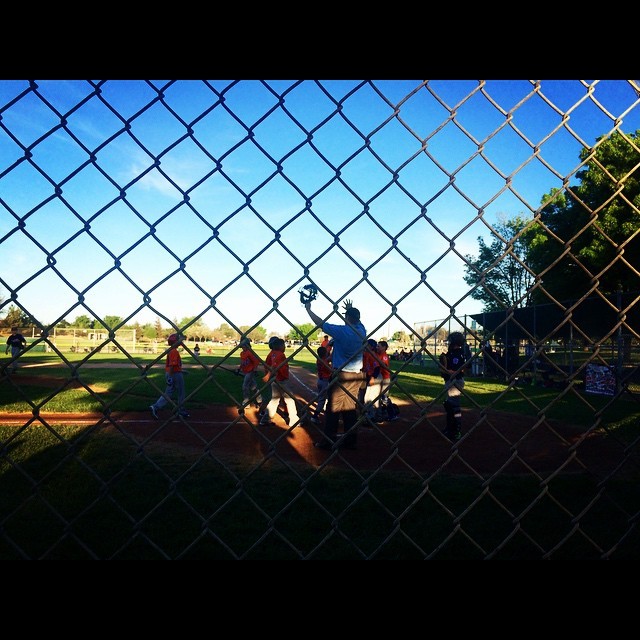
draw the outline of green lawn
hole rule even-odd
[[[0,559],[414,559],[640,559],[640,536],[634,522],[640,507],[640,484],[637,471],[614,474],[603,483],[586,473],[548,478],[452,476],[444,471],[432,477],[379,470],[368,472],[305,463],[285,464],[275,456],[256,463],[207,449],[187,452],[151,442],[142,447],[130,439],[93,426],[60,426],[46,428],[27,422],[21,428],[0,426]],[[163,358],[97,354],[84,364],[82,354],[69,354],[69,367],[30,367],[0,381],[1,411],[117,411],[145,410],[164,387]],[[543,410],[549,417],[589,426],[601,420],[612,436],[633,444],[637,440],[640,409],[629,393],[616,398],[586,394],[578,387],[564,391],[536,386],[511,386],[492,378],[468,378],[466,403],[534,416]],[[214,403],[230,404],[241,397],[241,378],[214,365],[235,368],[238,356],[222,353],[201,356],[202,367],[186,355],[188,404],[192,407]],[[434,372],[407,364],[399,374],[394,392],[397,399],[411,398],[420,403],[439,402],[443,382]],[[26,375],[58,377],[59,387],[30,385],[21,390],[19,379]],[[55,354],[30,354],[22,362],[38,364],[60,360]],[[314,360],[309,353],[298,353],[293,363],[314,371]],[[77,381],[84,387],[68,388]],[[125,367],[109,368],[115,362]]]

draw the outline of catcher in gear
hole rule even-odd
[[[461,397],[464,386],[464,373],[470,364],[467,355],[467,346],[462,332],[454,332],[449,335],[447,351],[440,354],[439,361],[441,374],[444,380],[447,398],[443,403],[446,414],[446,426],[443,433],[451,442],[457,442],[462,436],[462,420]]]

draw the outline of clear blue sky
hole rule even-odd
[[[532,215],[544,194],[574,178],[581,148],[618,127],[626,133],[640,129],[639,97],[629,81],[527,80],[461,80],[303,81],[112,81],[38,80],[35,92],[25,80],[0,80],[0,291],[5,312],[14,290],[20,303],[43,324],[93,313],[153,323],[160,312],[172,320],[201,314],[212,329],[227,321],[283,333],[289,329],[281,314],[298,325],[309,321],[297,293],[307,265],[310,277],[332,300],[352,299],[369,331],[376,338],[421,322],[445,318],[452,306],[459,317],[482,310],[463,281],[464,264],[451,248],[463,255],[477,253],[477,241],[500,216]],[[331,304],[321,294],[313,309],[321,315],[329,313]],[[88,310],[65,280],[84,293]],[[275,312],[268,296],[284,296]],[[339,234],[339,247],[332,247],[333,234]],[[395,304],[399,318],[388,319]],[[365,270],[370,284],[361,282]]]

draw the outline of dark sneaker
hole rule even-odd
[[[156,407],[153,405],[152,404],[149,408],[152,414],[154,419],[158,420],[159,418]]]
[[[180,417],[189,418],[190,416],[189,412],[185,411],[182,411],[178,414]]]
[[[318,449],[325,450],[332,450],[332,445],[329,441],[323,440],[324,441],[316,442],[314,443],[314,447]]]

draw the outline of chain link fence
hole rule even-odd
[[[637,81],[145,81],[34,81],[0,80],[0,293],[5,338],[11,325],[27,326],[28,342],[15,376],[10,368],[18,361],[6,353],[0,386],[4,407],[0,416],[0,558],[361,559],[638,558],[639,326],[637,320],[640,278],[638,254],[640,87]],[[184,419],[153,421],[146,408],[163,390],[164,347],[141,348],[134,326],[161,322],[167,333],[225,324],[240,336],[263,327],[283,336],[300,327],[305,337],[288,350],[300,413],[307,419],[316,405],[315,347],[298,291],[310,281],[319,288],[314,310],[336,323],[345,298],[358,305],[370,338],[405,336],[411,357],[395,354],[390,395],[400,405],[402,421],[376,424],[361,410],[359,450],[312,451],[320,430],[306,420],[269,436],[247,409],[237,377],[237,344],[194,351],[188,341],[182,355],[191,368],[187,402],[202,410]],[[437,362],[449,332],[464,331],[473,361],[463,393],[464,438],[455,444],[444,439],[443,389]],[[60,324],[83,314],[103,328],[82,335]],[[56,367],[59,381],[45,390],[25,374]],[[625,162],[607,164],[599,154],[608,140]],[[103,355],[121,356],[115,385]],[[59,341],[69,333],[73,348]],[[267,346],[255,345],[264,360]]]

